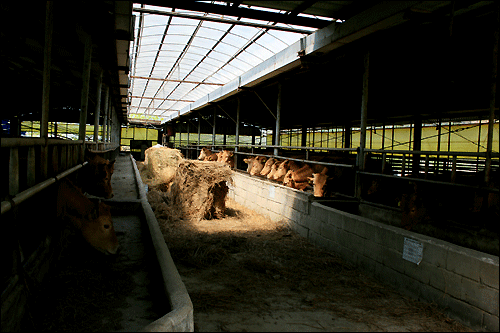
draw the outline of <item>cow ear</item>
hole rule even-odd
[[[314,177],[307,177],[308,181],[314,182]]]

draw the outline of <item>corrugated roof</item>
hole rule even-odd
[[[246,72],[289,46],[308,34],[314,32],[317,28],[298,26],[276,22],[168,7],[157,7],[149,5],[134,4],[135,16],[135,39],[131,52],[132,63],[129,113],[129,121],[150,117],[153,123],[178,113],[183,108]],[[249,5],[239,4],[238,9],[249,8],[262,12],[297,15],[293,10],[284,10],[268,8],[258,8]],[[293,31],[274,30],[275,28],[297,29]],[[238,25],[243,22],[247,24],[258,24],[259,26]],[[208,21],[203,19],[225,20],[223,22]],[[333,19],[321,18],[326,24]],[[216,1],[204,4],[215,5]],[[194,14],[196,18],[186,17]],[[299,1],[297,7],[303,3]]]

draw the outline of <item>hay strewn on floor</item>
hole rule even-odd
[[[225,203],[228,190],[226,182],[231,182],[231,169],[219,163],[182,159],[179,162],[171,181],[168,185],[162,182],[151,182],[148,194],[148,199],[151,204],[157,207],[155,211],[163,219],[171,221],[180,220],[195,220],[217,218],[223,217],[225,213]]]

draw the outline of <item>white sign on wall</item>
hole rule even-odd
[[[419,265],[422,260],[423,252],[423,244],[413,239],[407,238],[405,236],[404,241],[403,254],[402,258],[406,260],[414,263],[418,265]]]

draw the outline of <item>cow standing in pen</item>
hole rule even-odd
[[[64,179],[59,185],[57,193],[57,217],[62,221],[71,223],[71,225],[80,231],[84,239],[94,248],[105,254],[116,254],[118,250],[119,246],[118,240],[115,232],[109,206],[100,201],[94,202],[85,196],[80,189],[73,184],[70,180]]]
[[[88,154],[92,155],[88,160],[88,164],[82,171],[83,180],[80,182],[83,191],[89,194],[109,199],[113,197],[113,191],[111,185],[111,178],[114,171],[114,165],[115,161],[109,161],[96,154]]]

